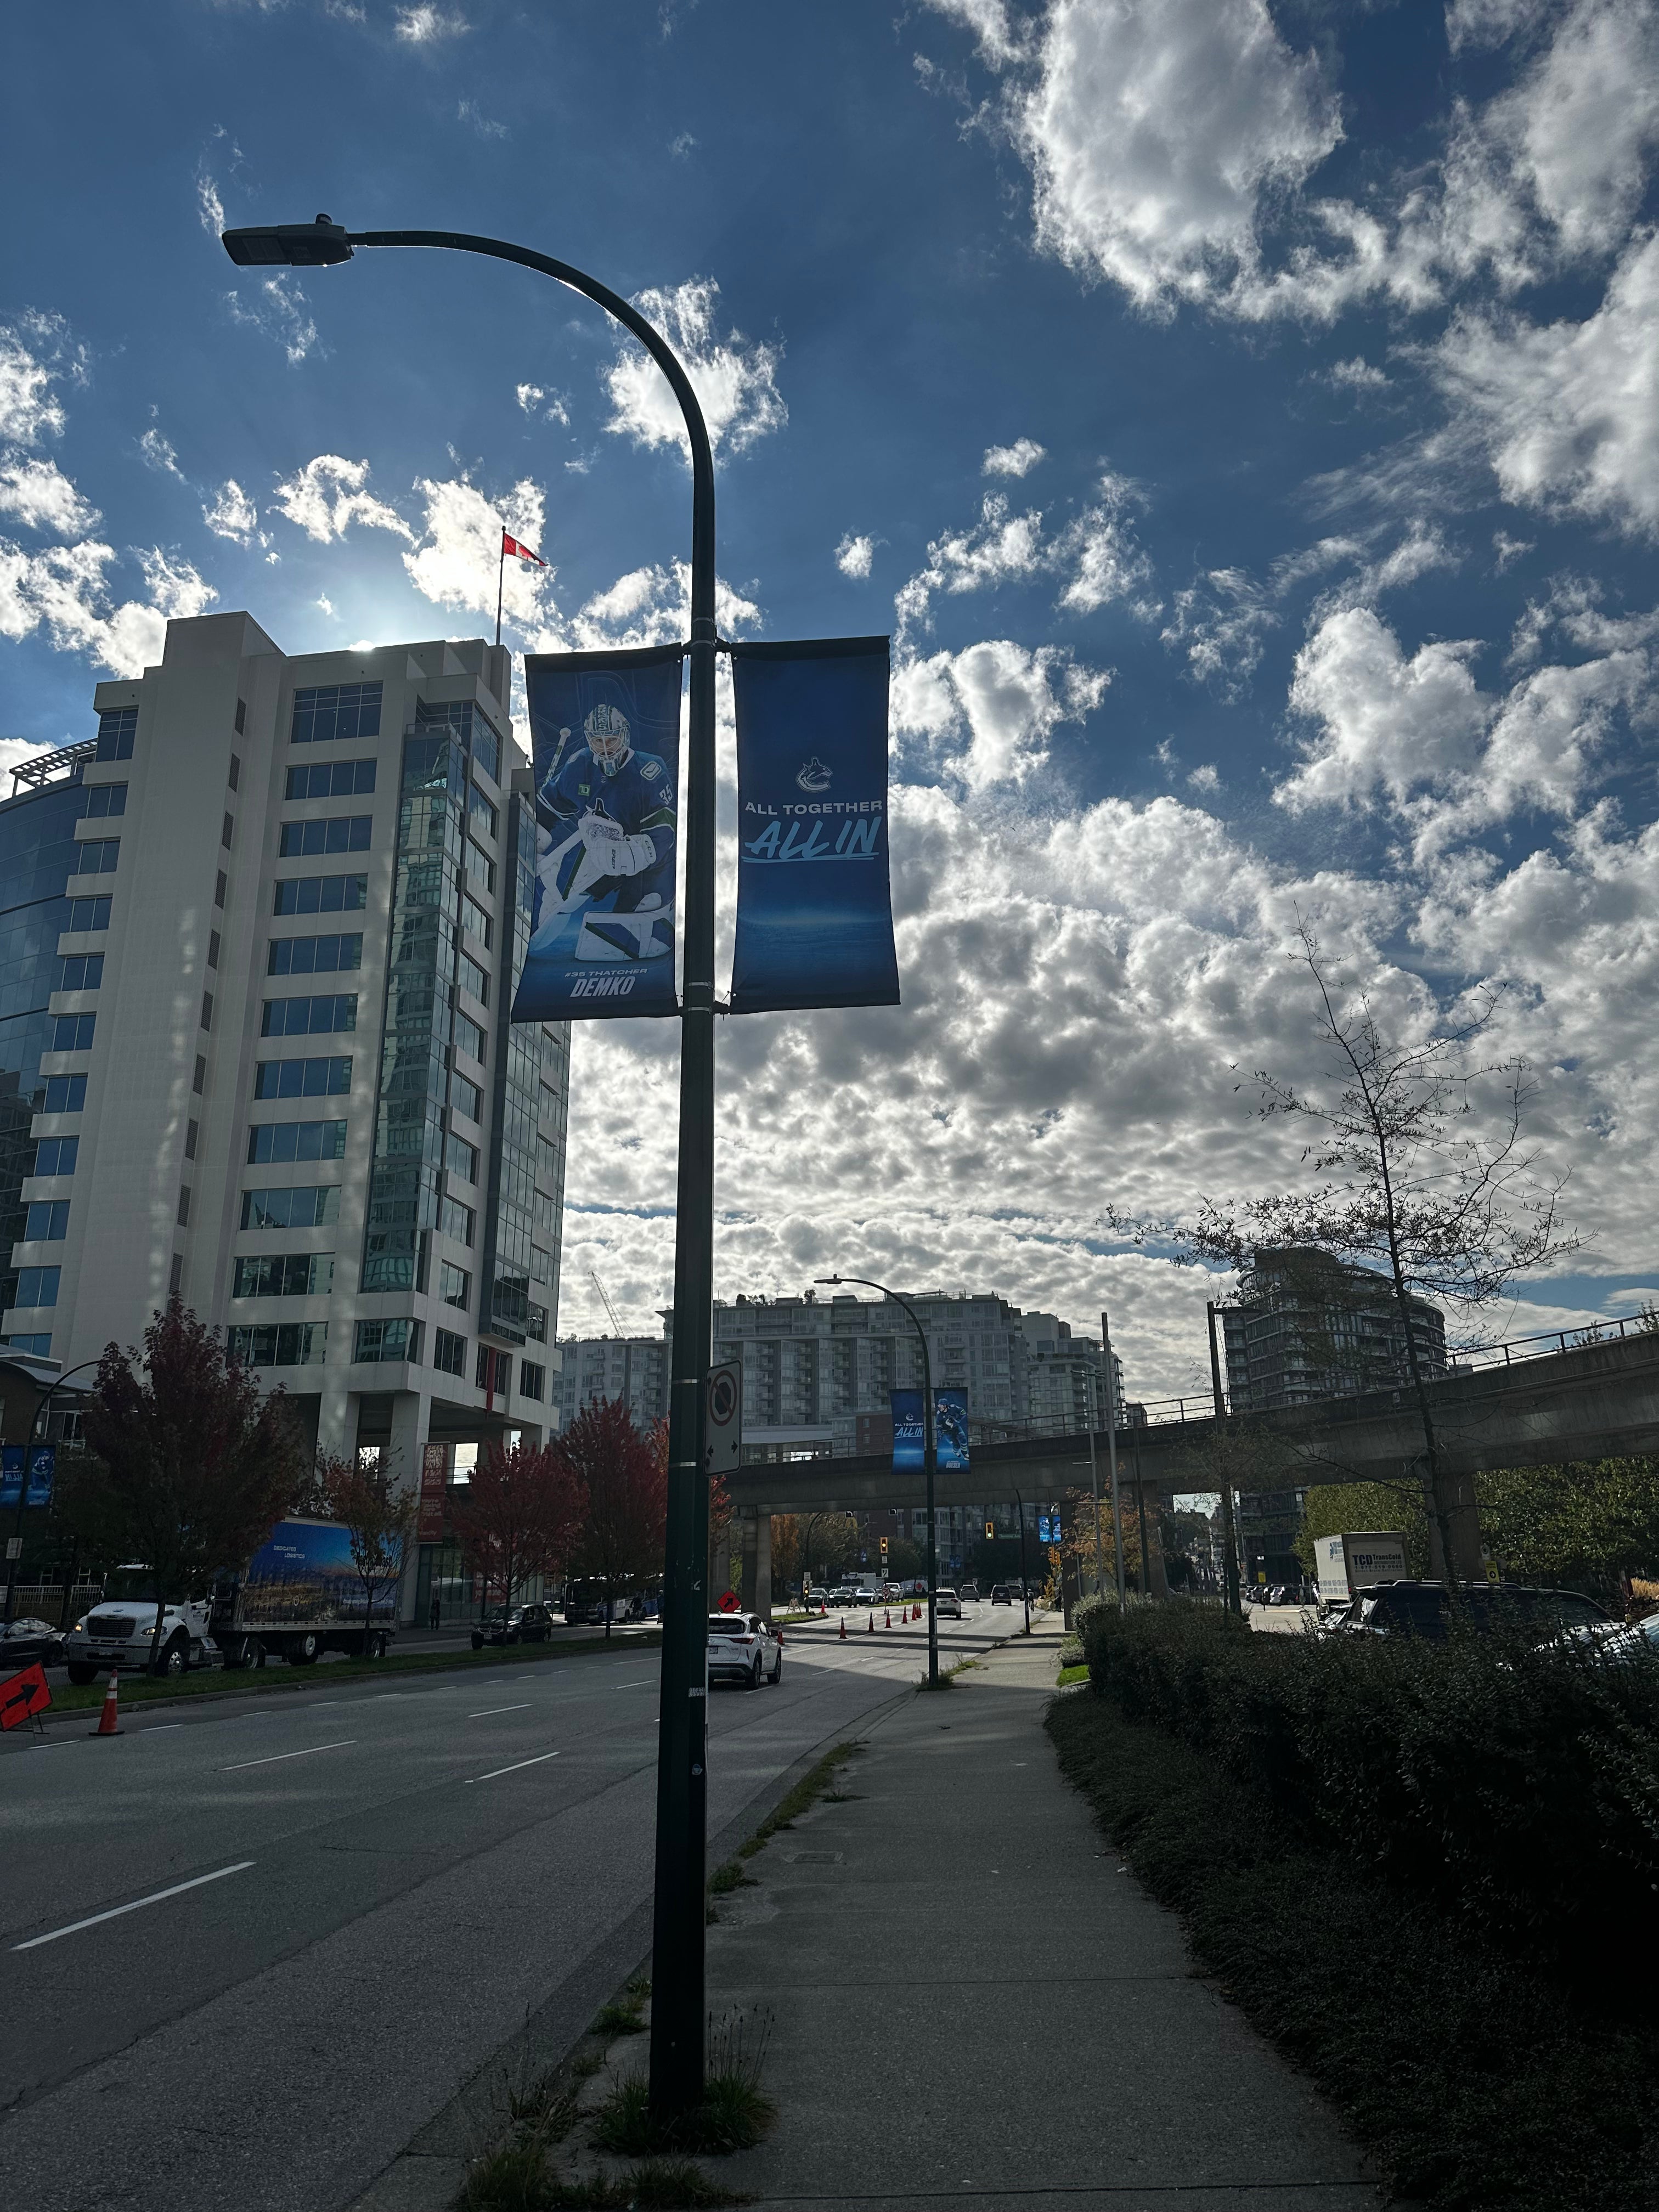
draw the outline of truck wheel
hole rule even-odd
[[[263,1668],[266,1663],[266,1655],[263,1644],[257,1639],[251,1639],[245,1648],[244,1662],[252,1668]]]
[[[390,1647],[390,1637],[386,1632],[378,1632],[374,1640],[374,1651],[376,1660],[383,1660],[387,1657]]]
[[[484,1638],[481,1632],[475,1631],[471,1633],[471,1649],[476,1652],[483,1650],[484,1644]]]
[[[180,1638],[176,1638],[162,1650],[155,1668],[157,1674],[171,1679],[180,1677],[188,1670],[188,1651],[186,1644]]]
[[[96,1679],[99,1671],[96,1666],[80,1662],[69,1662],[67,1669],[70,1680],[72,1684],[83,1686],[92,1684]]]
[[[320,1639],[315,1633],[307,1632],[291,1638],[288,1644],[287,1656],[289,1663],[295,1665],[310,1665],[317,1662],[320,1649]]]

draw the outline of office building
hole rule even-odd
[[[242,612],[172,622],[160,666],[96,687],[96,737],[26,763],[0,815],[0,1209],[10,1225],[0,1330],[14,1352],[71,1365],[140,1335],[172,1294],[216,1327],[267,1385],[285,1384],[319,1443],[337,1452],[380,1443],[412,1480],[425,1444],[477,1441],[512,1427],[538,1438],[552,1419],[568,1031],[507,1018],[528,933],[535,845],[531,775],[508,720],[509,654],[475,639],[288,657]]]

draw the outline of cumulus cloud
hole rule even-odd
[[[136,677],[161,659],[167,621],[201,614],[217,596],[191,563],[157,547],[137,556],[148,596],[115,603],[106,574],[117,558],[112,546],[91,538],[51,547],[33,556],[0,538],[0,635],[17,641],[40,631],[56,650],[77,652],[121,677]]]
[[[436,604],[459,611],[492,613],[495,604],[501,530],[505,529],[522,542],[539,546],[545,531],[545,505],[542,492],[526,478],[514,485],[500,501],[492,501],[465,477],[447,480],[417,479],[415,488],[424,501],[424,521],[417,541],[405,528],[412,548],[403,556],[404,565],[416,589]],[[501,580],[504,612],[521,626],[540,620],[556,571],[551,567],[540,570],[516,562],[508,563]]]
[[[564,396],[527,381],[518,385],[515,389],[518,405],[528,416],[534,416],[540,409],[544,418],[568,427],[570,420]]]
[[[843,535],[836,550],[835,562],[842,574],[851,579],[860,580],[869,578],[873,562],[874,542],[870,536]]]
[[[1011,445],[990,447],[984,454],[981,472],[987,475],[1024,477],[1045,457],[1046,449],[1035,441],[1023,437]]]
[[[234,288],[226,295],[230,314],[235,322],[258,331],[282,345],[290,363],[298,366],[319,343],[319,333],[302,289],[289,270],[280,270],[254,283],[250,291]]]
[[[24,456],[14,450],[0,457],[0,514],[13,515],[27,528],[68,537],[86,534],[96,528],[100,516],[52,460]]]
[[[957,653],[942,652],[924,659],[901,659],[892,675],[892,716],[896,731],[925,738],[971,793],[986,792],[996,785],[1024,785],[1047,761],[1053,731],[1065,721],[1079,721],[1103,699],[1111,674],[1079,665],[1068,650],[1051,646],[1031,649],[1007,640],[983,641]]]
[[[203,506],[203,519],[208,528],[216,534],[242,545],[252,545],[258,535],[258,514],[254,501],[234,479],[227,479],[210,501]]]
[[[414,534],[393,508],[367,490],[370,464],[324,453],[306,463],[291,478],[277,481],[274,501],[283,514],[316,542],[326,544],[341,539],[350,525],[384,529],[412,543]]]
[[[159,473],[171,475],[183,482],[183,473],[179,465],[176,449],[153,423],[143,434],[138,441],[140,454],[146,465]]]
[[[1024,29],[1011,14],[1006,0],[926,0],[926,4],[934,12],[955,21],[973,33],[981,55],[993,68],[1000,68],[1020,57],[1027,50]]]
[[[712,447],[738,453],[787,423],[787,411],[775,380],[782,348],[763,342],[750,342],[735,330],[720,337],[714,317],[720,287],[712,280],[695,278],[669,289],[646,289],[635,301],[643,314],[662,332],[684,366],[704,416]],[[689,451],[678,402],[652,359],[632,340],[624,340],[603,378],[614,412],[605,428],[648,447],[672,445]]]
[[[1620,261],[1598,311],[1583,323],[1562,321],[1545,325],[1470,313],[1455,321],[1437,349],[1436,374],[1469,432],[1485,448],[1505,497],[1518,504],[1610,521],[1628,532],[1651,536],[1659,529],[1659,354],[1654,338],[1659,322],[1659,234],[1640,238]]]
[[[1165,646],[1185,655],[1188,673],[1197,681],[1212,686],[1230,701],[1240,698],[1261,659],[1266,634],[1280,620],[1259,586],[1239,567],[1213,569],[1193,586],[1175,594],[1173,617],[1160,634]]]
[[[60,318],[29,315],[17,325],[0,324],[0,439],[27,446],[38,443],[43,436],[61,434],[66,420],[62,401],[54,388],[60,374],[58,361],[65,332]]]
[[[1139,496],[1127,480],[1108,472],[1101,478],[1093,501],[1051,534],[1040,508],[1015,514],[1005,493],[985,494],[977,521],[965,529],[945,532],[928,544],[926,563],[901,589],[895,600],[900,639],[931,626],[931,607],[936,596],[963,594],[1040,575],[1063,579],[1059,604],[1074,613],[1089,613],[1114,599],[1128,599],[1144,617],[1155,611],[1145,596],[1152,579],[1151,565],[1135,537],[1131,518]]]
[[[419,0],[419,3],[399,8],[395,19],[394,33],[400,41],[416,46],[433,46],[467,33],[471,26],[459,10],[441,9],[428,0]]]

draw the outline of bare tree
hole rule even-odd
[[[1304,1193],[1259,1199],[1235,1210],[1206,1200],[1188,1241],[1200,1255],[1244,1269],[1261,1245],[1308,1246],[1376,1271],[1392,1289],[1423,1438],[1424,1488],[1448,1583],[1456,1582],[1452,1516],[1460,1504],[1449,1476],[1431,1399],[1422,1323],[1413,1301],[1425,1298],[1472,1316],[1500,1297],[1517,1274],[1565,1256],[1577,1243],[1558,1226],[1557,1205],[1564,1179],[1539,1173],[1538,1156],[1522,1143],[1523,1121],[1535,1089],[1521,1057],[1483,1058],[1482,1048],[1502,994],[1489,986],[1471,994],[1463,1017],[1431,1026],[1425,1036],[1392,1028],[1364,992],[1345,997],[1331,978],[1313,928],[1298,915],[1299,953],[1315,992],[1327,1065],[1321,1086],[1306,1090],[1258,1070],[1262,1117],[1291,1116],[1310,1132],[1302,1156],[1316,1187]]]
[[[319,1452],[316,1470],[316,1489],[321,1513],[346,1530],[354,1565],[365,1599],[363,1656],[374,1657],[377,1646],[372,1626],[376,1595],[398,1586],[417,1510],[417,1493],[397,1482],[380,1452],[374,1451],[353,1460]]]

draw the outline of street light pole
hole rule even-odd
[[[1096,1433],[1099,1408],[1098,1381],[1097,1377],[1091,1382],[1090,1393],[1092,1401],[1089,1440],[1090,1454],[1089,1460],[1094,1522],[1096,1574],[1096,1595],[1103,1594],[1103,1540],[1101,1521],[1101,1505],[1097,1456]]]
[[[715,733],[715,513],[712,452],[702,411],[684,368],[660,334],[627,300],[574,266],[518,245],[481,235],[432,230],[350,232],[320,216],[314,223],[227,231],[222,242],[238,266],[328,265],[349,260],[357,247],[429,247],[474,253],[532,269],[590,298],[642,344],[665,375],[681,408],[690,447],[693,483],[684,910],[682,923],[681,1072],[656,1841],[650,2087],[652,2112],[665,2119],[702,2098],[705,2005],[708,1488],[703,1456],[703,1417],[711,1339],[714,1070]]]
[[[875,1290],[905,1310],[915,1331],[921,1354],[923,1377],[924,1459],[927,1530],[927,1550],[928,1602],[928,1687],[938,1688],[937,1559],[935,1502],[936,1444],[930,1358],[926,1334],[910,1302],[889,1288],[868,1279],[835,1277],[814,1279],[817,1286],[854,1285]]]
[[[1114,1526],[1115,1580],[1118,1608],[1121,1615],[1127,1609],[1125,1576],[1123,1559],[1123,1534],[1116,1448],[1116,1395],[1108,1313],[1103,1309],[1101,1316],[1103,1337],[1103,1358],[1108,1403],[1108,1431],[1111,1504]]]

